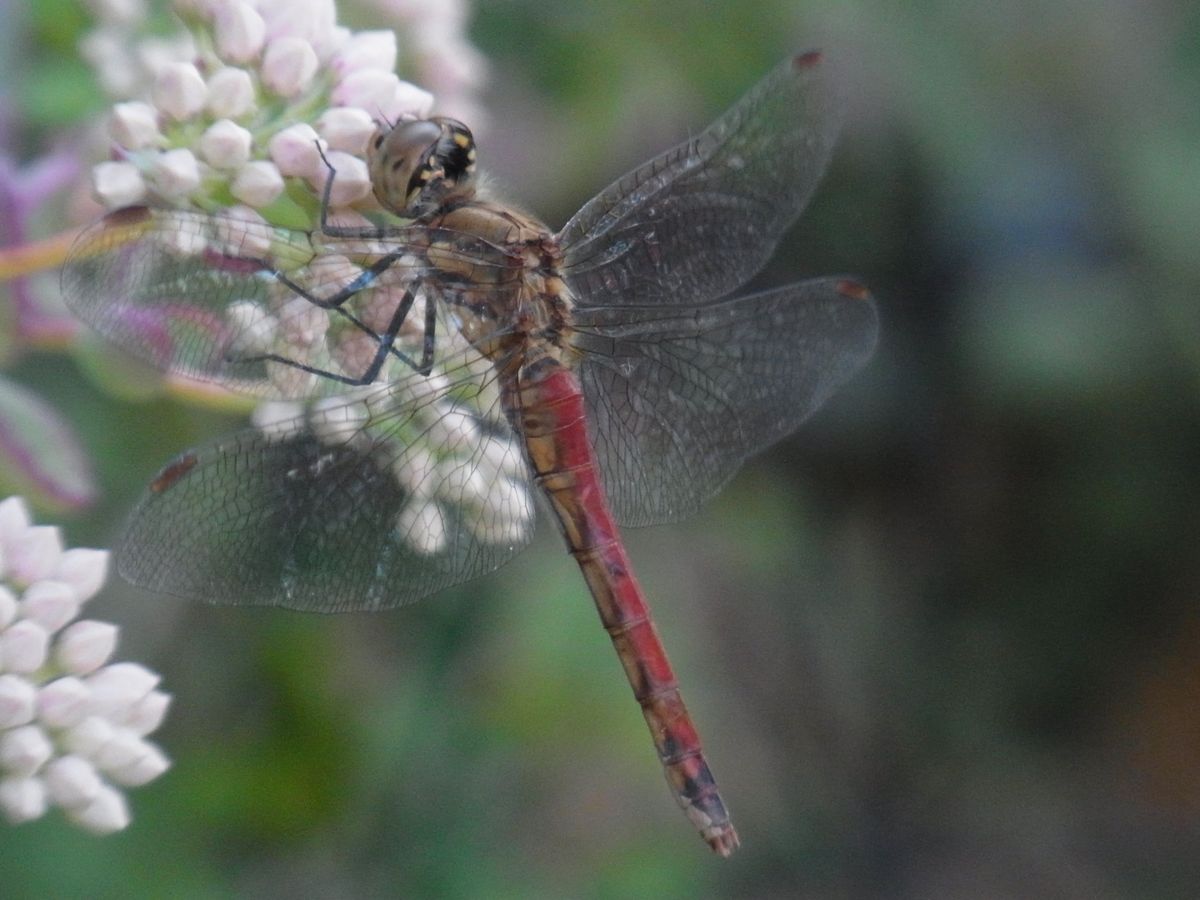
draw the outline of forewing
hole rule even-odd
[[[785,61],[704,132],[627,174],[586,204],[558,235],[564,251],[566,278],[581,308],[600,305],[692,304],[724,296],[745,282],[767,262],[782,232],[795,220],[814,189],[829,158],[838,129],[833,100],[819,53],[808,53]]]
[[[322,612],[383,609],[412,601],[497,568],[518,552],[531,538],[533,509],[530,485],[519,447],[499,411],[494,377],[481,379],[475,365],[456,370],[434,385],[419,377],[362,390],[264,420],[262,426],[186,453],[163,469],[135,511],[118,552],[118,568],[129,581],[155,591],[217,603],[267,605]]]
[[[864,287],[850,280],[831,278],[804,282],[744,297],[693,307],[630,307],[579,311],[575,341],[584,353],[580,375],[588,408],[591,431],[610,504],[618,521],[625,525],[644,525],[679,519],[696,511],[732,477],[745,460],[794,430],[869,358],[877,339],[876,307]]]
[[[63,295],[73,311],[107,338],[162,369],[221,383],[259,396],[295,399],[333,395],[364,379],[381,344],[392,331],[388,360],[420,362],[427,330],[424,305],[444,296],[445,290],[476,291],[467,280],[452,286],[434,278],[425,250],[437,241],[443,262],[451,258],[460,272],[495,264],[496,249],[466,236],[413,227],[380,230],[372,237],[339,237],[286,229],[224,215],[135,207],[111,213],[83,232],[73,248],[62,275]],[[416,296],[404,317],[397,314],[409,291]]]

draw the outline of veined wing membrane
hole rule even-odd
[[[395,228],[367,237],[340,237],[285,229],[223,215],[134,207],[110,214],[83,233],[74,246],[62,277],[63,295],[75,312],[109,339],[160,368],[224,384],[254,394],[295,399],[340,393],[350,384],[391,377],[376,357],[400,367],[418,368],[427,357],[457,346],[443,337],[458,330],[450,312],[428,309],[452,298],[468,304],[482,288],[470,281],[487,281],[480,269],[497,266],[502,250],[479,239],[433,228]],[[448,257],[467,277],[454,282],[425,260],[424,250],[436,242],[443,265]],[[443,316],[440,341],[430,322]]]
[[[831,154],[838,125],[820,54],[809,53],[785,61],[704,132],[625,175],[584,206],[557,236],[564,251],[564,273],[580,307],[697,303],[726,295],[754,275],[770,257],[782,232],[795,220],[811,194]]]
[[[445,379],[433,387],[414,372],[408,381],[358,388],[346,396],[322,400],[269,427],[245,431],[184,454],[164,468],[134,512],[118,554],[118,568],[129,581],[152,590],[213,603],[267,605],[322,612],[383,609],[416,600],[499,567],[528,543],[534,525],[531,489],[520,448],[500,411],[493,377],[480,379],[480,366],[466,359],[461,366],[445,365]]]
[[[721,489],[746,459],[792,431],[868,360],[877,339],[875,306],[864,287],[847,279],[828,278],[808,281],[748,296],[688,308],[656,306],[577,310],[575,343],[584,353],[581,376],[593,438],[610,504],[620,524],[636,526],[676,520],[691,514]]]

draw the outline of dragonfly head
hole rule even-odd
[[[474,193],[475,145],[471,131],[459,121],[444,116],[430,119],[403,121],[390,125],[379,125],[368,146],[367,162],[374,193],[378,201],[387,209],[405,218],[421,218],[451,200],[468,198]]]

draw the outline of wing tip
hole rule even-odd
[[[819,50],[812,50],[803,53],[797,54],[791,58],[791,64],[794,71],[801,72],[811,70],[821,65],[824,61],[824,53]]]

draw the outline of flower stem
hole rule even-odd
[[[70,229],[47,238],[10,247],[0,248],[0,282],[6,281],[49,269],[58,267],[62,265],[72,244],[80,229]]]

